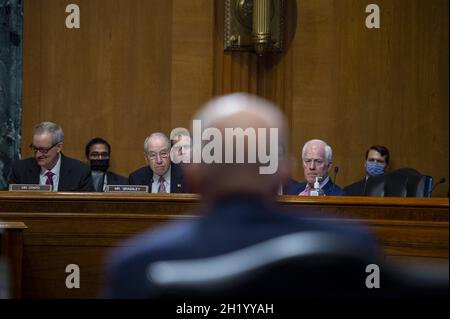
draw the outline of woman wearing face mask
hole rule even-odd
[[[87,143],[85,149],[85,153],[90,165],[93,182],[96,192],[104,192],[106,188],[106,185],[128,185],[128,180],[124,177],[109,171],[108,172],[111,150],[111,148],[108,142],[102,138],[96,137]]]
[[[384,175],[387,170],[389,163],[390,156],[389,151],[385,146],[377,145],[373,145],[366,151],[365,158],[365,162],[366,176],[360,181],[354,183],[344,188],[345,194],[349,196],[364,196],[365,192],[365,186],[368,178],[378,176]]]

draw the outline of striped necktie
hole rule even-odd
[[[159,181],[158,193],[167,193],[165,185],[165,180],[163,176],[160,176]]]

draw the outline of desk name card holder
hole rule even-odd
[[[52,186],[50,185],[29,184],[10,184],[9,187],[9,191],[14,191],[33,192],[51,192],[52,190]]]
[[[105,191],[106,192],[134,193],[148,193],[149,187],[146,185],[107,185]]]

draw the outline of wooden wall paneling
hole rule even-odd
[[[153,130],[160,130],[170,126],[170,113],[166,111],[170,103],[170,59],[171,41],[165,36],[171,27],[171,2],[135,1],[132,7],[128,1],[119,0],[107,1],[95,0],[89,1],[83,0],[77,1],[81,12],[81,28],[69,30],[64,26],[66,1],[44,0],[37,7],[29,1],[25,3],[25,7],[30,6],[31,10],[25,9],[25,21],[34,21],[36,12],[41,12],[40,27],[35,30],[25,29],[25,43],[30,42],[27,50],[35,51],[34,45],[40,45],[40,70],[35,69],[31,66],[36,62],[25,56],[24,67],[26,75],[24,80],[25,86],[35,85],[34,78],[40,78],[40,110],[38,118],[28,98],[28,91],[24,92],[23,125],[27,129],[23,145],[28,145],[31,140],[31,127],[42,120],[50,120],[61,124],[65,132],[65,154],[83,160],[85,143],[94,136],[103,136],[111,142],[113,149],[112,167],[125,175],[143,164],[142,150],[144,138]]]
[[[221,95],[236,92],[246,92],[254,94],[258,94],[258,58],[252,53],[246,52],[234,51],[232,52],[224,52],[221,60],[216,60],[218,71],[216,71],[216,78],[220,78],[216,87],[215,92],[216,95]]]
[[[171,106],[171,129],[178,127],[190,127],[192,117],[199,107],[212,97],[213,93],[214,35],[214,2],[209,0],[193,1],[173,0],[173,9],[172,48],[172,71],[171,95],[172,99]]]
[[[298,168],[295,178],[303,179],[299,151],[304,142],[311,138],[324,138],[334,148],[335,164],[340,165],[338,184],[343,186],[364,176],[363,157],[367,147],[375,143],[385,144],[392,150],[392,168],[410,166],[437,179],[448,174],[448,2],[444,0],[378,1],[381,11],[381,29],[369,30],[364,26],[366,1],[358,0],[287,0],[287,39],[285,52],[260,58],[248,52],[223,52],[224,0],[191,2],[180,1],[134,1],[132,6],[126,0],[78,0],[82,14],[81,30],[67,30],[64,26],[64,0],[29,1],[25,2],[23,129],[23,155],[27,155],[32,127],[41,120],[50,119],[61,123],[67,134],[65,150],[68,155],[83,158],[83,144],[94,135],[102,135],[112,142],[113,152],[112,168],[125,175],[143,164],[142,143],[146,135],[155,130],[167,131],[176,126],[184,126],[194,112],[209,96],[239,91],[255,93],[276,102],[287,115],[291,126],[291,144]],[[435,196],[447,196],[448,184],[436,189]]]
[[[221,95],[224,91],[224,70],[225,72],[224,63],[225,65],[224,56],[224,47],[223,43],[224,31],[224,4],[223,0],[214,0],[214,28],[213,32],[214,48],[213,81],[213,95]]]
[[[215,0],[214,14],[215,18],[214,45],[214,90],[213,88],[214,95],[221,95],[236,92],[246,92],[254,94],[258,94],[259,82],[259,75],[258,77],[260,59],[254,53],[241,51],[230,51],[224,52],[224,20],[225,14],[224,10],[225,0]]]
[[[29,155],[25,146],[30,144],[32,129],[38,122],[45,120],[55,121],[63,127],[66,136],[64,152],[70,156],[84,160],[84,145],[92,137],[101,136],[110,141],[113,149],[112,170],[125,175],[145,164],[143,156],[143,141],[151,132],[162,131],[168,134],[174,128],[180,126],[189,127],[190,118],[200,105],[212,96],[212,85],[214,3],[206,0],[193,2],[180,1],[144,0],[127,1],[123,0],[77,0],[81,14],[81,28],[69,30],[65,26],[67,0],[25,1],[25,18],[26,26],[24,34],[25,50],[24,68],[23,141],[24,157]]]
[[[432,175],[437,179],[448,174],[448,59],[444,60],[442,55],[448,55],[448,26],[448,1],[378,1],[381,11],[381,29],[366,29],[364,22],[367,15],[365,11],[366,2],[357,0],[340,1],[298,1],[298,20],[293,46],[293,72],[292,105],[293,147],[299,150],[305,141],[312,138],[321,138],[330,143],[334,151],[334,163],[341,167],[338,184],[344,186],[364,176],[364,152],[370,145],[378,143],[389,147],[392,154],[392,168],[413,167],[425,174]],[[447,196],[448,186],[436,190],[435,195]],[[303,175],[300,171],[297,178],[302,179]],[[436,165],[428,165],[431,161]]]

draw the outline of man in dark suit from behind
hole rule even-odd
[[[108,170],[110,165],[111,150],[111,146],[107,141],[99,137],[97,137],[92,139],[86,144],[85,149],[85,154],[90,166],[95,190],[97,192],[104,192],[107,185],[128,185],[128,179],[115,173]]]
[[[148,185],[150,193],[184,193],[188,192],[184,182],[183,174],[179,164],[172,163],[170,157],[171,145],[170,141],[166,135],[157,131],[146,138],[144,144],[144,157],[148,165],[141,168],[135,171],[129,175],[129,185]]]
[[[384,175],[389,166],[390,154],[388,148],[384,146],[378,145],[373,145],[366,151],[365,156],[365,162],[364,166],[366,171],[366,176],[361,180],[349,185],[344,188],[344,191],[347,196],[365,196],[365,192],[367,181],[370,177],[380,176]]]
[[[32,143],[30,147],[34,154],[34,157],[18,161],[14,163],[8,184],[32,184],[51,185],[54,191],[67,191],[90,192],[94,190],[89,167],[85,164],[78,160],[67,157],[62,154],[62,150],[64,142],[64,134],[62,128],[57,124],[50,122],[43,122],[35,126]]]
[[[141,298],[154,297],[156,290],[147,278],[148,268],[154,261],[204,258],[226,254],[271,239],[288,234],[305,231],[323,231],[344,236],[363,246],[366,252],[376,252],[375,244],[367,233],[354,228],[340,226],[333,223],[316,221],[286,212],[274,202],[275,195],[280,184],[288,178],[290,168],[287,149],[287,124],[279,108],[270,102],[258,97],[242,93],[237,93],[213,99],[193,118],[201,121],[203,133],[208,128],[213,128],[217,134],[220,130],[223,145],[226,145],[225,129],[247,128],[255,130],[258,141],[264,134],[264,142],[256,144],[254,148],[248,146],[250,138],[244,138],[247,142],[246,150],[258,150],[268,144],[265,133],[276,129],[277,135],[274,143],[270,142],[270,151],[277,160],[276,171],[262,174],[261,167],[268,165],[259,158],[255,162],[248,159],[243,163],[233,163],[218,161],[206,161],[203,156],[201,163],[182,164],[190,187],[203,196],[199,211],[193,213],[203,217],[170,223],[162,228],[144,233],[131,239],[112,252],[106,262],[106,283],[102,297],[111,298]],[[223,146],[220,158],[224,158],[227,147]],[[194,157],[197,149],[194,142]],[[238,148],[233,146],[227,150]],[[285,150],[279,153],[278,149]]]

